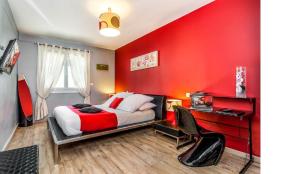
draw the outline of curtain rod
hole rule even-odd
[[[70,49],[75,50],[77,50],[85,52],[90,52],[91,54],[91,50],[85,50],[72,48],[64,47],[62,46],[63,49],[67,49],[72,50]],[[41,45],[47,45],[44,43],[34,42],[34,44]],[[61,47],[56,45],[50,44],[46,44],[52,46],[59,48]]]

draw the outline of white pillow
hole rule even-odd
[[[127,97],[121,102],[117,108],[117,109],[130,112],[134,112],[144,104],[148,102],[151,102],[154,98],[152,97],[140,94],[134,94]]]
[[[133,93],[127,92],[121,92],[119,93],[118,93],[109,98],[107,101],[102,104],[103,106],[108,107],[109,107],[109,105],[113,102],[116,97],[121,98],[125,98],[131,95],[133,95]]]
[[[151,109],[155,107],[156,107],[156,105],[150,102],[148,102],[144,104],[140,107],[139,108],[138,110],[142,111]]]

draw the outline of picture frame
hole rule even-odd
[[[158,51],[154,51],[149,53],[130,59],[130,70],[133,71],[145,69],[150,68],[157,67],[158,65]]]
[[[20,55],[19,47],[16,39],[13,39],[12,41],[11,39],[3,54],[0,60],[0,72],[7,72],[5,73],[10,74],[12,71],[14,66],[17,62],[18,59]]]

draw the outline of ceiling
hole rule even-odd
[[[22,33],[37,35],[47,36],[75,41],[79,41],[89,45],[114,50],[162,26],[213,1],[214,0],[21,0],[8,0],[13,13],[18,30]],[[101,13],[107,11],[108,7],[111,7],[113,12],[118,13],[121,19],[121,35],[114,38],[108,38],[100,35],[98,29],[98,18]]]

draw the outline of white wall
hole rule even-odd
[[[19,43],[21,54],[18,65],[19,74],[24,74],[28,83],[31,93],[33,102],[35,105],[36,97],[36,80],[37,58],[37,45],[33,43],[36,42],[45,43],[59,45],[66,47],[85,49],[91,50],[91,83],[95,83],[94,84],[91,89],[91,104],[97,104],[101,103],[107,99],[107,93],[114,92],[115,84],[115,52],[111,50],[102,49],[100,48],[90,47],[77,42],[73,42],[60,39],[23,34],[21,33],[19,37]],[[56,94],[51,94],[47,100],[49,112],[51,113],[56,106],[63,105],[69,105],[77,103],[82,103],[83,99],[79,93],[68,93],[64,94],[60,93],[54,93]],[[96,71],[96,64],[109,64],[109,71]]]
[[[15,66],[12,73],[9,75],[5,73],[0,74],[0,150],[2,150],[8,141],[9,137],[11,136],[18,121],[18,111],[17,88],[17,66]],[[18,38],[18,34],[14,20],[9,6],[7,0],[0,0],[0,45],[6,47],[9,41],[9,40]],[[0,55],[1,57],[4,51],[0,49]]]

